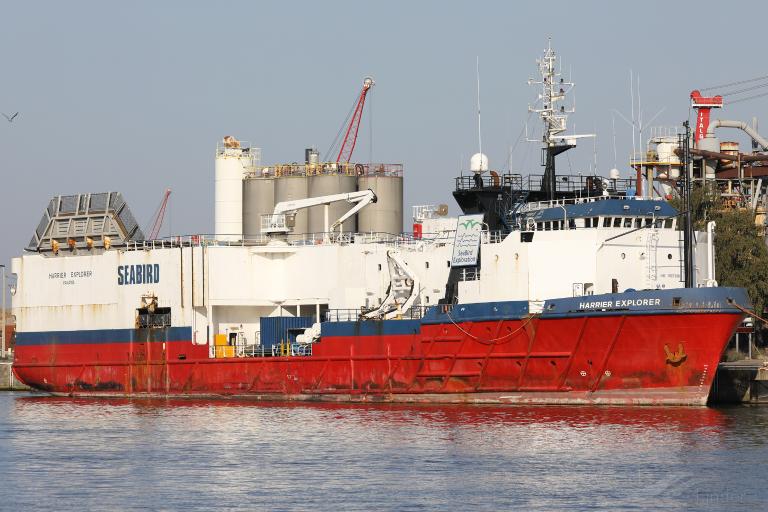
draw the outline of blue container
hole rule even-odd
[[[295,343],[297,335],[303,333],[304,330],[312,325],[313,321],[313,317],[284,317],[260,317],[260,342],[262,346],[267,347],[275,346],[283,342]]]

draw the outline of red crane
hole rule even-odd
[[[371,77],[366,77],[351,119],[344,136],[336,162],[340,162],[349,163],[356,143],[360,122],[366,97],[369,90],[375,83]]]
[[[148,240],[154,240],[158,235],[162,226],[167,205],[169,198],[171,194],[171,189],[166,189],[164,193],[160,204],[153,218],[153,220],[149,235]]]
[[[700,139],[705,138],[708,129],[710,118],[710,112],[712,108],[723,108],[723,98],[719,95],[711,97],[703,97],[699,90],[693,90],[690,95],[693,108],[697,110],[697,119],[695,131],[695,142],[698,143]]]

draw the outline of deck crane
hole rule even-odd
[[[337,194],[280,202],[276,204],[272,214],[262,215],[262,232],[270,235],[279,234],[288,234],[291,230],[289,219],[296,214],[298,210],[321,205],[325,205],[325,230],[326,236],[337,228],[341,231],[343,222],[369,204],[377,202],[377,197],[371,189]],[[356,205],[329,226],[328,207],[331,203],[343,201]]]
[[[166,189],[163,195],[163,197],[153,218],[149,234],[148,240],[154,240],[158,235],[162,226],[170,195],[171,195],[171,189]]]
[[[375,83],[372,77],[369,76],[364,79],[362,89],[360,93],[350,121],[345,133],[336,161],[336,163],[349,163],[355,147],[361,118],[367,94],[370,89]]]

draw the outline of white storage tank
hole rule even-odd
[[[357,176],[337,173],[335,174],[320,174],[309,177],[308,197],[312,198],[336,194],[355,192],[357,188]],[[316,206],[309,209],[308,229],[312,233],[320,233],[325,231],[325,206]],[[343,201],[332,203],[328,206],[328,223],[331,224],[355,205]],[[343,223],[342,228],[343,232],[355,232],[358,226],[354,215]],[[370,205],[365,208],[369,208],[375,205]]]
[[[240,142],[233,137],[227,135],[217,146],[215,165],[215,196],[214,231],[216,239],[228,241],[240,240],[243,234],[242,217],[242,182],[244,173],[253,170],[259,158],[260,150],[242,146]]]
[[[366,206],[358,214],[358,232],[378,232],[394,234],[400,234],[403,230],[403,179],[401,173],[384,171],[375,167],[358,178],[358,190],[372,189],[377,196],[377,203]]]
[[[260,238],[261,234],[261,223],[262,215],[273,213],[275,202],[275,179],[272,177],[248,177],[242,181],[243,192],[243,204],[242,208],[243,224],[243,240],[255,240]]]

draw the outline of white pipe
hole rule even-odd
[[[708,257],[707,280],[707,287],[717,286],[717,282],[715,279],[715,261],[714,238],[714,233],[716,225],[716,221],[709,221],[707,224],[707,251]]]
[[[768,140],[762,137],[758,132],[745,122],[729,120],[718,120],[720,119],[710,122],[706,135],[706,137],[714,137],[714,129],[718,127],[727,127],[740,129],[746,133],[764,149],[762,150],[768,150]]]

